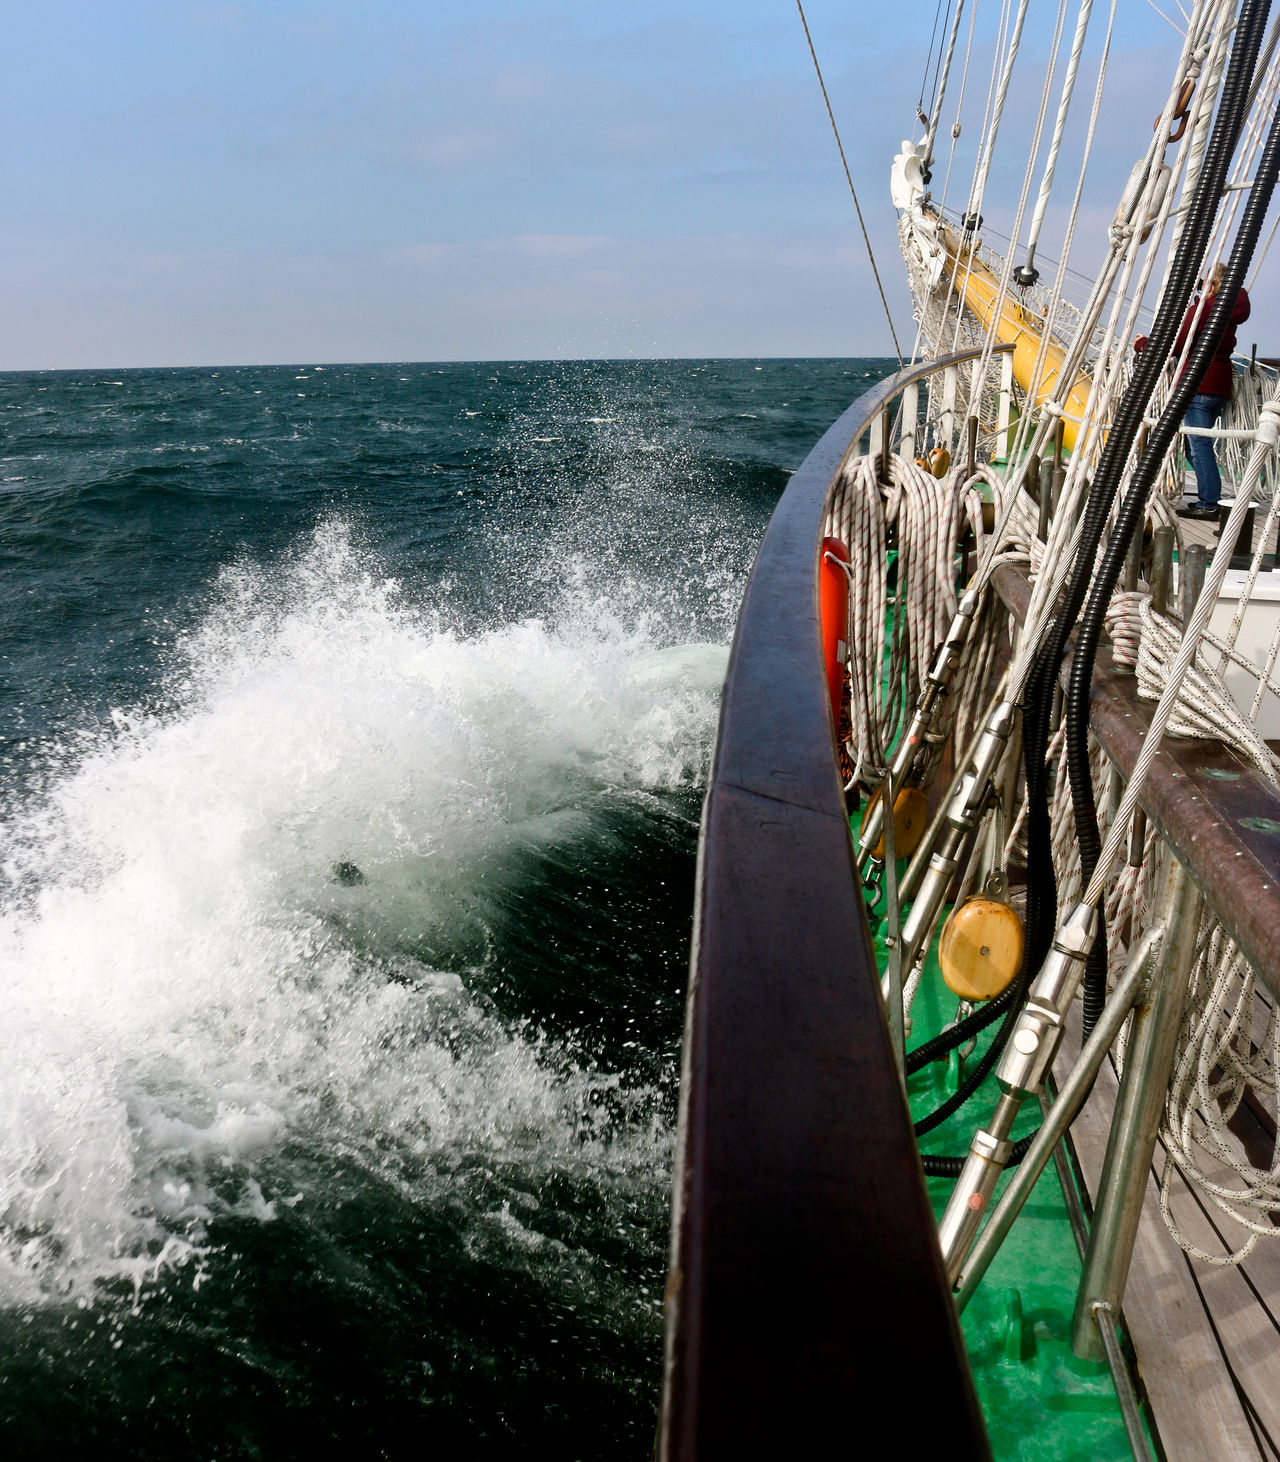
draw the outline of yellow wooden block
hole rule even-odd
[[[897,859],[910,857],[918,845],[925,830],[928,816],[927,796],[921,789],[914,787],[905,787],[900,789],[895,798],[894,809],[894,851]],[[873,849],[872,856],[878,860],[883,860],[886,851],[883,836]],[[883,793],[877,790],[868,801],[867,814],[877,803]]]
[[[1000,994],[1017,974],[1022,960],[1024,941],[1022,924],[1017,914],[1009,905],[981,896],[973,896],[952,912],[943,927],[938,950],[939,964],[948,987],[962,999],[985,1000]]]

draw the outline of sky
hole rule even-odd
[[[0,157],[6,202],[0,227],[0,369],[253,363],[656,356],[885,355],[892,349],[794,0],[615,1],[259,0],[237,5],[160,0],[1,0],[5,42],[0,88]],[[892,154],[912,129],[936,12],[935,0],[807,0],[807,15],[900,335],[909,344],[912,326],[887,185]],[[1179,36],[1144,0],[1122,0],[1112,65],[1125,79],[1124,95],[1108,104],[1081,225],[1097,255],[1116,197],[1162,103]],[[994,9],[978,18],[956,177],[971,164],[989,73]],[[1044,39],[1028,36],[1003,129],[1013,142],[1028,132]],[[999,158],[988,196],[1014,196],[1026,158]],[[1261,352],[1280,355],[1280,315],[1275,328]],[[999,228],[1002,206],[984,209]]]

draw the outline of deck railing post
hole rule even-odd
[[[1180,559],[1180,611],[1184,624],[1188,622],[1203,589],[1208,563],[1208,550],[1204,545],[1190,544],[1185,547]]]
[[[942,407],[939,420],[940,444],[954,455],[956,406],[958,386],[958,366],[950,365],[943,371],[942,400]]]
[[[1006,351],[1001,355],[1000,378],[1000,387],[997,432],[995,446],[995,458],[1002,460],[1007,459],[1009,447],[1009,430],[1011,418],[1012,397],[1014,376],[1013,371],[1013,351]]]
[[[1161,527],[1156,529],[1153,538],[1153,559],[1150,583],[1152,607],[1156,613],[1163,615],[1167,613],[1172,589],[1172,560],[1175,536],[1173,528]]]
[[[1106,1357],[1097,1308],[1119,1314],[1127,1279],[1194,959],[1202,898],[1177,859],[1169,864],[1160,922],[1166,930],[1157,971],[1142,1002],[1137,1007],[1127,1049],[1122,1079],[1096,1198],[1095,1210],[1073,1322],[1072,1345],[1076,1356],[1096,1361]]]
[[[868,442],[868,454],[873,460],[878,481],[884,481],[888,460],[888,441],[889,423],[888,412],[879,412],[870,424]]]
[[[905,387],[902,395],[901,416],[900,449],[903,456],[909,459],[917,455],[918,414],[919,408],[919,384],[913,381]]]

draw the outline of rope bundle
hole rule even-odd
[[[923,677],[956,612],[956,559],[966,529],[972,533],[979,554],[983,546],[982,497],[978,481],[963,482],[959,473],[941,481],[913,460],[895,454],[890,460],[888,486],[882,486],[877,474],[878,457],[874,454],[856,459],[846,468],[829,508],[826,529],[849,547],[849,609],[850,751],[855,780],[870,792],[882,781],[887,754],[919,692]],[[989,664],[973,660],[984,648],[974,642],[963,682],[973,698],[981,689]],[[890,601],[888,543],[891,530],[897,539],[896,588]],[[994,647],[994,635],[985,638],[987,657]]]

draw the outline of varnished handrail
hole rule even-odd
[[[1223,742],[1167,736],[1149,769],[1139,800],[1144,812],[1210,903],[1219,921],[1275,998],[1280,998],[1280,794],[1262,774]],[[1090,692],[1090,728],[1124,781],[1131,775],[1151,723],[1154,705],[1137,700],[1135,675],[1117,668],[1106,645],[1100,649]],[[1031,590],[1025,574],[1012,565],[1000,565],[992,575],[992,586],[1019,621],[1024,621]],[[1069,653],[1059,673],[1065,685],[1071,672]]]
[[[822,522],[834,481],[866,431],[905,386],[981,353],[969,351],[902,370],[861,396],[825,434],[794,475],[769,524],[747,586],[731,653],[703,822],[683,1066],[658,1452],[667,1462],[825,1455],[842,1436],[855,1453],[879,1420],[903,1428],[904,1456],[943,1448],[954,1459],[989,1455],[941,1262],[911,1126],[890,1044],[836,762],[820,639],[817,585]]]

